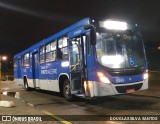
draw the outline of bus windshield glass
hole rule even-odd
[[[122,32],[118,33],[118,32],[115,33],[111,32],[103,33],[97,32],[96,35],[97,35],[97,39],[96,50],[98,62],[102,65],[108,68],[132,68],[143,67],[145,64],[145,59],[144,48],[143,43],[141,37],[138,33],[130,33]]]

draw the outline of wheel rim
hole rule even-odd
[[[69,96],[70,94],[70,87],[68,83],[65,87],[65,91],[64,92],[66,96]]]

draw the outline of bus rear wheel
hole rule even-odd
[[[28,85],[27,79],[25,77],[24,82],[24,86],[26,91],[29,91],[30,89]]]
[[[63,89],[63,94],[66,100],[71,101],[73,101],[73,95],[71,93],[70,81],[68,79],[64,82]]]

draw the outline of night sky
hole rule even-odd
[[[160,41],[160,0],[0,0],[0,54],[5,54],[11,57],[15,54],[25,49],[47,37],[63,29],[77,21],[84,18],[89,16],[99,18],[103,18],[107,19],[108,18],[124,20],[131,22],[137,23],[140,27],[145,42],[149,40],[154,41]]]

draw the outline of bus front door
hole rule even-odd
[[[32,63],[33,61],[32,68],[32,73],[33,75],[32,74],[33,78],[33,84],[34,88],[39,88],[39,75],[38,62],[38,53],[33,53],[33,59]]]
[[[70,76],[71,90],[71,94],[81,93],[82,89],[82,66],[83,68],[82,59],[82,44],[81,37],[77,37],[72,39],[69,41],[69,48],[70,54],[69,52],[70,60],[69,58],[70,62]]]

